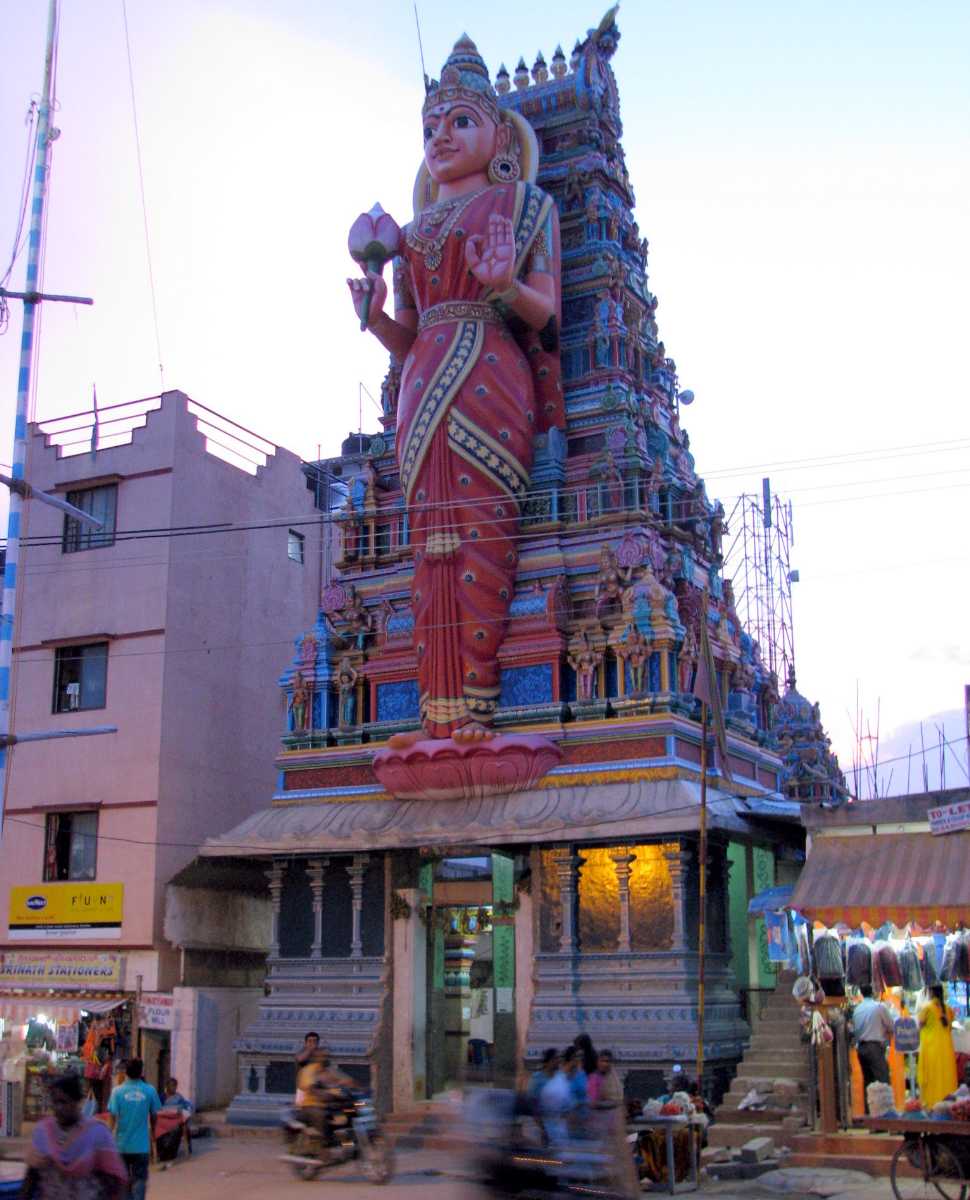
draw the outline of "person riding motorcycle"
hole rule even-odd
[[[345,1091],[353,1086],[353,1081],[331,1063],[328,1047],[321,1044],[316,1047],[298,1074],[297,1085],[302,1095],[302,1102],[298,1111],[303,1120],[321,1133],[324,1146],[331,1146],[336,1112],[343,1100]]]

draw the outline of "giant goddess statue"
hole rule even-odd
[[[534,435],[553,425],[565,425],[557,345],[560,314],[560,251],[557,207],[534,182],[539,154],[533,130],[518,114],[501,111],[484,62],[466,35],[457,42],[437,83],[430,84],[423,108],[424,160],[415,185],[415,216],[401,234],[393,266],[394,316],[386,311],[388,288],[380,270],[347,281],[359,318],[403,366],[397,414],[397,453],[402,488],[409,511],[414,558],[412,598],[422,729],[390,739],[396,751],[425,739],[449,739],[454,747],[488,741],[500,691],[498,658],[514,590],[520,512],[528,491]]]

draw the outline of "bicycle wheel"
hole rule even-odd
[[[961,1185],[962,1177],[950,1173],[959,1171],[959,1165],[950,1151],[935,1157],[938,1145],[930,1139],[919,1136],[906,1138],[897,1148],[893,1156],[890,1173],[890,1183],[895,1200],[940,1200],[941,1195],[945,1200],[968,1200]]]
[[[929,1150],[930,1179],[937,1192],[946,1200],[967,1200],[968,1181],[960,1160],[951,1147],[944,1142],[935,1141]]]

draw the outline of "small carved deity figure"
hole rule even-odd
[[[678,669],[679,689],[681,693],[686,694],[690,692],[693,679],[693,673],[698,659],[698,648],[697,637],[692,627],[688,626],[678,655]]]
[[[643,694],[645,686],[645,674],[650,655],[650,650],[642,635],[634,626],[629,626],[623,645],[622,654],[629,672],[631,695],[638,696]]]
[[[294,676],[292,693],[289,706],[291,717],[291,727],[293,732],[302,732],[308,730],[310,723],[312,695],[307,683],[302,674],[298,671]]]
[[[588,703],[596,698],[596,680],[598,669],[603,657],[591,644],[587,633],[583,631],[575,636],[571,641],[568,661],[576,674],[577,700],[581,703]]]
[[[372,629],[372,619],[355,588],[351,584],[349,588],[350,595],[346,606],[340,615],[346,624],[348,632],[355,642],[358,649],[363,649],[367,635]]]
[[[711,554],[716,559],[720,559],[722,555],[722,543],[723,537],[728,531],[725,520],[725,511],[721,502],[717,501],[711,518],[709,530]]]
[[[389,368],[381,385],[381,403],[382,411],[385,416],[392,416],[396,410],[399,391],[401,371],[399,364],[392,358]]]
[[[428,89],[422,111],[423,162],[415,190],[416,215],[398,235],[394,316],[385,311],[388,286],[375,269],[348,282],[355,310],[368,329],[402,365],[395,442],[414,551],[412,600],[422,732],[393,735],[390,746],[400,751],[424,737],[473,742],[489,737],[500,690],[498,652],[506,631],[515,579],[519,522],[528,491],[535,433],[564,425],[559,353],[560,239],[556,202],[534,184],[539,158],[534,133],[519,113],[501,108],[485,63],[467,35],[457,42],[436,84]]]
[[[338,668],[337,679],[339,695],[339,724],[341,728],[348,728],[355,725],[356,707],[356,688],[359,675],[351,663],[349,657],[345,656],[341,660]]]
[[[601,551],[599,572],[597,576],[594,600],[596,617],[601,618],[619,611],[622,606],[623,592],[630,579],[630,570],[621,568],[615,551],[610,546],[604,546]]]

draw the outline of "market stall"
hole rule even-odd
[[[107,1103],[115,1064],[131,1053],[133,1008],[132,997],[123,994],[87,996],[79,995],[67,1000],[44,995],[26,996],[0,996],[0,1070],[3,1082],[17,1085],[20,1105],[19,1119],[35,1120],[47,1110],[46,1084],[52,1076],[72,1071],[84,1077],[88,1091],[103,1109]],[[20,1123],[15,1114],[11,1124]]]
[[[942,1003],[934,1009],[945,1017],[937,1021],[933,1053],[956,1060],[952,1071],[946,1062],[947,1095],[955,1093],[958,1104],[970,1095],[967,1067],[970,1062],[970,932],[970,830],[939,836],[927,832],[863,833],[857,835],[821,837],[814,840],[805,868],[790,901],[790,908],[810,920],[805,940],[792,951],[798,969],[813,976],[821,987],[814,1006],[832,1034],[816,1038],[819,1064],[831,1058],[836,1117],[843,1126],[864,1114],[866,1103],[858,1061],[849,1044],[847,1021],[865,986],[892,1009],[896,1018],[889,1058],[890,1084],[871,1100],[883,1114],[921,1113],[945,1102],[928,1084],[917,1053],[922,1042],[925,1069],[929,1054],[924,1009],[935,1007],[931,989],[938,987]],[[819,1087],[823,1129],[831,1125],[831,1110],[825,1111],[827,1081]]]

